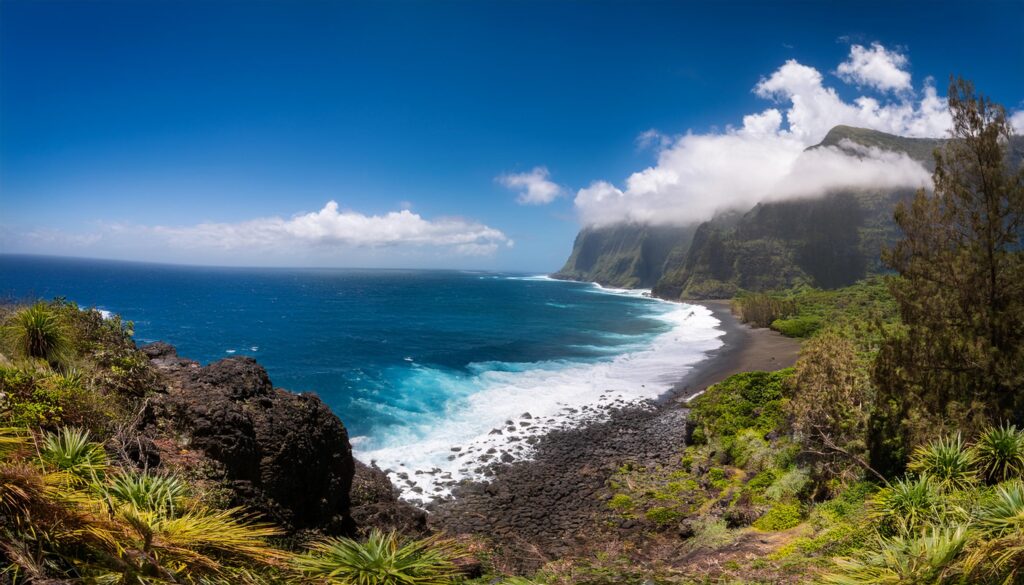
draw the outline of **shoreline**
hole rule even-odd
[[[795,364],[800,342],[767,329],[755,329],[740,323],[731,313],[727,300],[687,302],[709,308],[721,324],[723,345],[711,351],[680,378],[676,384],[655,401],[614,410],[606,420],[564,430],[553,430],[540,437],[530,460],[495,465],[489,482],[464,482],[452,489],[452,497],[427,505],[430,526],[450,534],[474,534],[486,537],[505,550],[521,569],[532,570],[549,561],[578,552],[583,544],[594,537],[594,522],[606,518],[607,480],[624,464],[651,466],[667,464],[684,451],[687,420],[685,402],[726,377],[743,371],[780,369]],[[619,526],[609,530],[633,530],[633,526]]]

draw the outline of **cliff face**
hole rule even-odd
[[[159,374],[164,391],[152,396],[140,426],[143,435],[153,440],[145,458],[151,464],[173,465],[177,457],[198,458],[229,491],[230,504],[244,506],[291,530],[314,528],[347,535],[354,532],[349,495],[355,468],[347,432],[340,420],[315,395],[293,393],[273,387],[265,369],[251,358],[237,357],[221,360],[204,367],[191,360],[179,358],[171,345],[159,343],[142,348]]]
[[[649,226],[632,223],[625,223],[609,226],[584,228],[577,236],[570,256],[563,268],[552,276],[570,280],[592,281],[603,285],[630,288],[645,288],[653,286],[664,272],[666,263],[673,264],[681,261],[685,256],[696,225],[683,227],[665,226]]]
[[[816,197],[758,204],[750,210],[722,214],[702,224],[681,227],[622,224],[598,228],[584,228],[577,237],[571,257],[556,277],[591,281],[623,287],[652,287],[655,295],[665,299],[730,297],[738,290],[762,290],[788,287],[802,283],[825,289],[841,287],[881,270],[880,251],[900,236],[892,216],[897,201],[912,196],[912,190],[865,190],[824,193]],[[942,146],[945,140],[908,138],[860,128],[837,126],[818,144],[807,150],[829,147],[842,149],[856,156],[860,147],[873,147],[906,154],[930,170],[934,168],[933,150]],[[1024,158],[1024,138],[1015,136],[1009,147],[1009,159],[1016,165]]]

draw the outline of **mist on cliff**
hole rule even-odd
[[[812,149],[838,124],[866,128],[907,137],[945,137],[951,124],[946,99],[938,94],[930,78],[914,89],[906,55],[875,43],[869,47],[852,45],[848,59],[837,66],[830,79],[859,88],[861,96],[846,102],[818,70],[791,59],[755,85],[753,92],[772,103],[770,108],[745,116],[739,126],[727,126],[724,131],[665,136],[651,130],[643,135],[644,143],[657,145],[656,164],[632,174],[620,185],[600,179],[577,191],[574,204],[582,224],[597,226],[627,221],[651,224],[686,224],[709,219],[718,211],[748,208],[761,201],[820,195],[837,190],[870,189],[913,189],[930,186],[930,172],[908,155],[849,142]]]

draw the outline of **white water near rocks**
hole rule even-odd
[[[352,439],[357,458],[373,462],[386,471],[407,501],[422,504],[450,494],[451,487],[461,479],[486,480],[485,466],[494,463],[530,459],[538,437],[554,429],[564,429],[606,419],[610,410],[655,399],[667,391],[709,352],[722,346],[720,323],[707,307],[670,302],[671,310],[656,316],[670,324],[672,329],[653,338],[649,344],[595,363],[553,361],[524,364],[490,363],[473,364],[468,375],[459,376],[420,366],[417,375],[424,384],[444,384],[456,399],[451,402],[444,419],[427,428],[413,428],[391,435],[384,446],[370,450],[360,450],[361,438]],[[649,295],[649,291],[605,288],[595,285],[594,294]]]

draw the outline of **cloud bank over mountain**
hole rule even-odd
[[[943,137],[951,124],[944,97],[939,96],[931,80],[925,80],[919,92],[914,92],[906,55],[876,43],[868,47],[853,44],[847,59],[836,67],[837,79],[876,93],[845,101],[818,70],[791,59],[754,86],[755,95],[775,103],[772,107],[744,116],[740,127],[729,126],[722,132],[692,133],[653,142],[645,132],[644,144],[655,144],[658,154],[656,165],[630,175],[621,186],[601,179],[578,191],[574,201],[580,220],[586,225],[604,225],[625,221],[653,224],[683,224],[707,219],[720,210],[749,207],[761,201],[824,193],[832,190],[858,188],[915,188],[931,184],[928,172],[908,156],[874,149],[853,150],[830,147],[806,151],[807,147],[818,144],[836,124],[862,127],[910,137]]]

